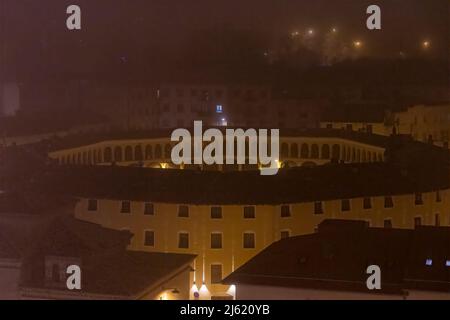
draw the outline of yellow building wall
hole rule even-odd
[[[320,222],[327,218],[342,219],[354,219],[368,221],[372,227],[383,227],[384,219],[391,219],[393,228],[414,228],[414,218],[420,216],[424,225],[435,225],[435,215],[439,213],[441,225],[450,225],[450,190],[440,190],[441,202],[436,202],[436,191],[422,194],[423,205],[415,205],[415,194],[393,196],[394,208],[384,208],[384,197],[372,197],[372,209],[363,209],[363,198],[350,199],[350,211],[341,212],[341,200],[323,201],[323,215],[314,215],[314,202],[290,204],[291,217],[281,218],[281,205],[255,205],[256,219],[243,219],[244,205],[222,205],[222,219],[211,219],[211,205],[189,205],[189,218],[178,217],[178,204],[154,203],[154,215],[144,215],[144,202],[131,202],[131,213],[120,213],[121,201],[102,199],[98,201],[98,211],[88,211],[88,199],[82,199],[77,203],[75,215],[80,219],[100,224],[105,227],[120,230],[128,230],[134,234],[129,249],[134,250],[197,254],[193,267],[191,295],[193,299],[193,292],[199,290],[201,299],[208,299],[213,295],[223,295],[232,291],[230,287],[211,283],[210,264],[222,264],[223,278],[229,274],[273,242],[279,240],[281,231],[289,230],[291,236],[313,233]],[[255,232],[255,249],[243,249],[243,232]],[[214,232],[222,232],[222,249],[210,249],[210,235]],[[189,232],[189,249],[178,249],[178,232]],[[155,234],[155,247],[144,246],[144,230],[153,230]]]

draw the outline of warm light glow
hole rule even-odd
[[[206,285],[204,284],[203,284],[198,292],[199,292],[200,296],[200,300],[201,299],[209,298],[210,294],[210,293]]]
[[[423,40],[422,46],[424,49],[428,49],[429,48],[431,44],[430,41],[426,40],[424,42]]]
[[[315,35],[314,34],[314,30],[313,29],[309,29],[307,32],[309,36]]]
[[[332,33],[337,33],[338,29],[337,31],[337,28],[333,27],[331,30]]]
[[[190,290],[190,295],[192,299],[195,299],[195,294],[198,293],[199,295],[199,290],[196,284],[195,285],[195,281]]]
[[[282,165],[282,162],[277,159],[275,161],[278,169],[280,169]]]
[[[232,296],[233,296],[234,300],[236,297],[236,287],[235,285],[231,285],[228,289],[226,293]]]
[[[359,48],[362,47],[362,42],[358,40],[356,42],[355,40],[353,44],[355,48]]]
[[[168,167],[168,163],[160,163],[161,168],[163,169],[167,169]]]
[[[295,31],[290,34],[292,35],[290,36],[295,37],[299,35],[299,32],[297,31]]]
[[[165,293],[163,293],[161,294],[159,299],[162,300],[169,300],[167,298],[167,294]]]

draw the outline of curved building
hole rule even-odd
[[[367,221],[372,227],[399,228],[413,228],[418,225],[450,225],[450,189],[448,163],[448,154],[442,149],[400,137],[381,137],[367,134],[346,132],[342,130],[321,130],[280,134],[280,162],[285,167],[274,176],[262,176],[244,165],[229,170],[225,167],[216,167],[211,171],[205,166],[197,170],[163,170],[157,168],[170,168],[170,144],[168,138],[133,136],[120,139],[112,137],[99,138],[88,141],[82,139],[62,140],[48,155],[63,165],[55,166],[50,175],[51,185],[60,192],[76,196],[79,200],[76,207],[76,217],[110,228],[131,231],[134,235],[129,249],[159,252],[192,253],[198,256],[193,265],[191,298],[208,299],[233,297],[233,286],[222,286],[221,280],[266,247],[282,238],[314,232],[320,222],[329,218]]]

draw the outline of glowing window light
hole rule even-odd
[[[433,260],[431,259],[426,259],[425,264],[427,266],[432,266],[433,262]]]

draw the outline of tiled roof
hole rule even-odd
[[[318,233],[288,238],[274,243],[223,280],[227,284],[246,284],[270,286],[281,286],[335,290],[367,291],[366,282],[367,277],[366,268],[370,265],[379,265],[382,271],[382,291],[400,294],[404,288],[413,288],[427,290],[448,291],[450,287],[450,270],[445,264],[450,258],[450,227],[419,227],[413,230],[370,228],[362,221],[325,220],[319,227]],[[433,265],[428,267],[425,263],[427,259],[433,259]]]

